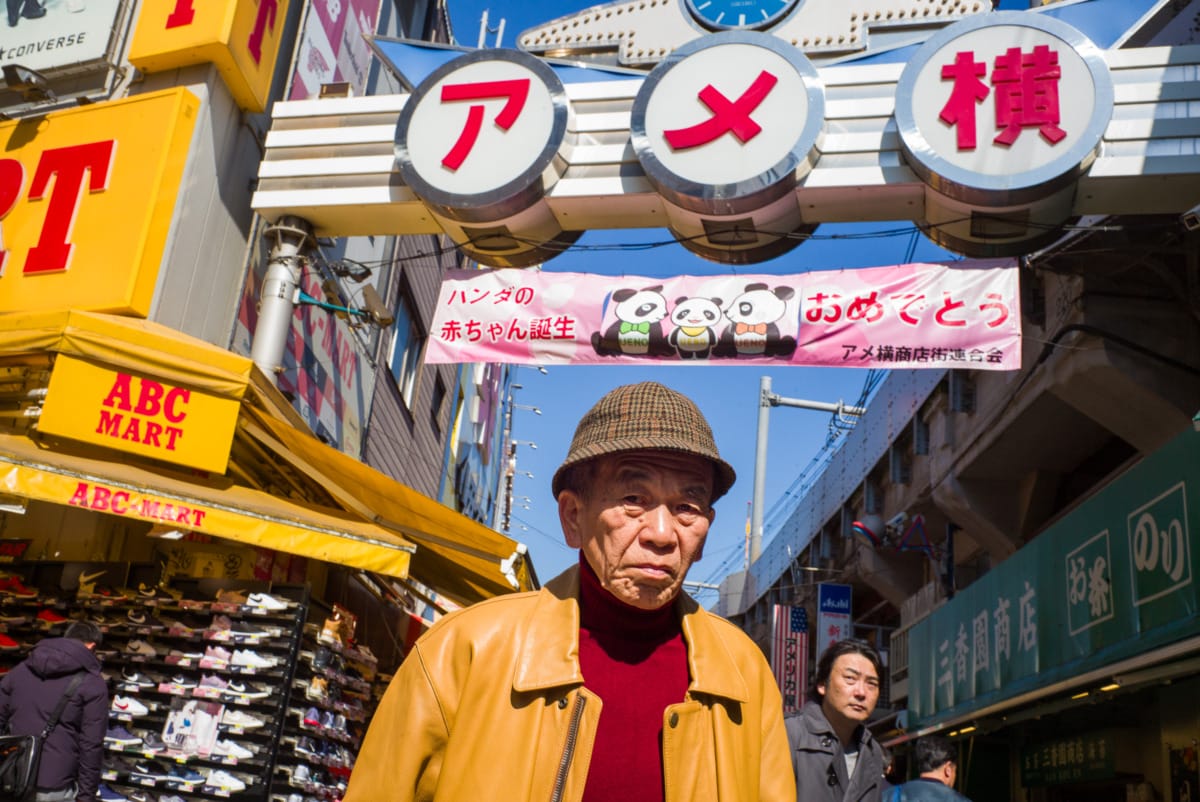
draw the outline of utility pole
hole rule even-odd
[[[487,33],[496,33],[496,39],[493,47],[500,48],[506,22],[506,18],[501,18],[498,27],[493,29],[488,27],[489,12],[486,8],[482,13],[481,17],[477,48],[482,49],[487,46]]]
[[[313,244],[312,227],[306,220],[293,216],[285,216],[264,231],[263,238],[273,241],[265,277],[260,293],[258,316],[251,348],[251,359],[274,384],[282,362],[288,332],[291,326],[300,282],[302,262],[306,259],[305,250]]]
[[[761,376],[760,387],[755,461],[749,548],[749,563],[753,564],[761,555],[767,448],[768,414],[771,406],[787,406],[834,413],[839,415],[860,416],[866,413],[865,408],[845,405],[842,401],[831,403],[781,397],[771,392],[771,376]]]

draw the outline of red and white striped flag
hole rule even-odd
[[[771,664],[783,698],[783,707],[785,714],[802,708],[806,698],[808,655],[808,622],[806,610],[801,606],[792,606],[775,604],[773,610]]]

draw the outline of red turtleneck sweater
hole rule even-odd
[[[594,572],[581,555],[581,606],[580,661],[585,686],[602,699],[602,709],[582,802],[660,802],[664,799],[661,743],[665,707],[684,701],[689,682],[686,647],[673,603],[649,612],[623,603],[603,588]]]

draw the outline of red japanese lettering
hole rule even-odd
[[[0,159],[0,220],[4,219],[15,207],[19,199],[25,183],[25,167],[16,159]],[[9,253],[6,249],[0,249],[0,276],[3,275]]]
[[[903,305],[900,306],[898,314],[902,322],[908,325],[915,326],[920,323],[920,319],[910,314],[909,309],[915,306],[919,311],[924,308],[924,295],[909,294],[902,296],[893,296],[891,301],[895,302],[904,301]]]
[[[871,291],[868,295],[856,297],[848,306],[846,310],[846,320],[861,320],[867,323],[875,323],[883,317],[883,306],[877,299],[877,291]]]
[[[976,62],[973,51],[960,51],[956,56],[954,63],[942,67],[941,76],[944,80],[948,79],[954,81],[949,100],[939,114],[939,118],[956,129],[956,141],[958,150],[974,150],[977,144],[975,106],[988,96],[990,89],[979,79],[986,74],[986,63]]]
[[[195,13],[193,6],[193,0],[176,0],[176,6],[168,16],[165,27],[169,29],[188,26],[194,21]]]
[[[709,83],[697,96],[713,113],[711,117],[701,123],[685,128],[664,131],[663,135],[669,145],[675,150],[689,149],[710,143],[728,132],[744,144],[763,130],[750,116],[779,81],[772,73],[762,70],[748,89],[732,102]]]
[[[258,9],[255,24],[248,41],[247,48],[256,64],[261,64],[262,54],[262,47],[265,35],[268,28],[273,32],[275,28],[278,6],[277,0],[259,0]]]
[[[988,293],[984,296],[989,300],[979,305],[980,312],[995,311],[995,317],[985,324],[992,329],[1003,324],[1007,321],[1009,314],[1009,310],[1000,293]]]
[[[442,103],[469,100],[506,99],[505,104],[495,119],[495,124],[505,132],[514,125],[525,105],[530,90],[531,78],[446,85],[442,87],[441,97]],[[455,144],[443,159],[442,164],[453,171],[459,169],[475,145],[482,127],[485,108],[481,103],[469,107],[466,123]]]
[[[943,305],[935,314],[935,319],[938,325],[949,327],[963,327],[967,325],[966,319],[954,319],[950,317],[951,313],[961,309],[966,306],[963,301],[954,301],[949,292],[944,292],[944,298]]]
[[[54,188],[50,194],[45,219],[37,245],[30,249],[24,269],[25,273],[65,271],[69,266],[74,246],[69,240],[82,199],[86,175],[88,192],[95,193],[107,189],[116,147],[115,139],[87,144],[47,150],[43,152],[29,190],[29,200],[36,201],[44,199],[53,176]]]
[[[1024,53],[1018,48],[1011,48],[995,59],[991,81],[997,90],[994,98],[997,127],[1002,129],[993,142],[1005,146],[1012,146],[1023,128],[1036,127],[1043,138],[1052,145],[1064,139],[1067,133],[1059,127],[1060,117],[1058,85],[1061,75],[1057,52],[1044,45],[1037,45],[1031,53]]]

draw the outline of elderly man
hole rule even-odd
[[[700,558],[713,513],[712,505],[735,481],[734,471],[719,455],[709,426],[693,402],[658,383],[621,386],[605,396],[580,421],[567,456],[552,480],[566,543],[580,551],[580,563],[535,592],[494,598],[445,617],[419,640],[389,686],[367,734],[343,802],[477,802],[484,799],[512,802],[792,802],[796,799],[778,689],[760,650],[738,628],[700,608],[681,588],[690,566]]]
[[[864,726],[878,703],[882,665],[878,653],[866,641],[846,639],[833,643],[819,658],[814,679],[814,698],[806,703],[799,715],[788,719],[787,727],[799,796],[804,802],[879,802],[885,785],[883,776],[886,765],[883,749]]]
[[[971,802],[968,798],[954,791],[957,774],[957,750],[950,740],[941,736],[926,736],[917,740],[913,750],[913,759],[919,776],[913,780],[895,788],[886,798],[887,802]]]

